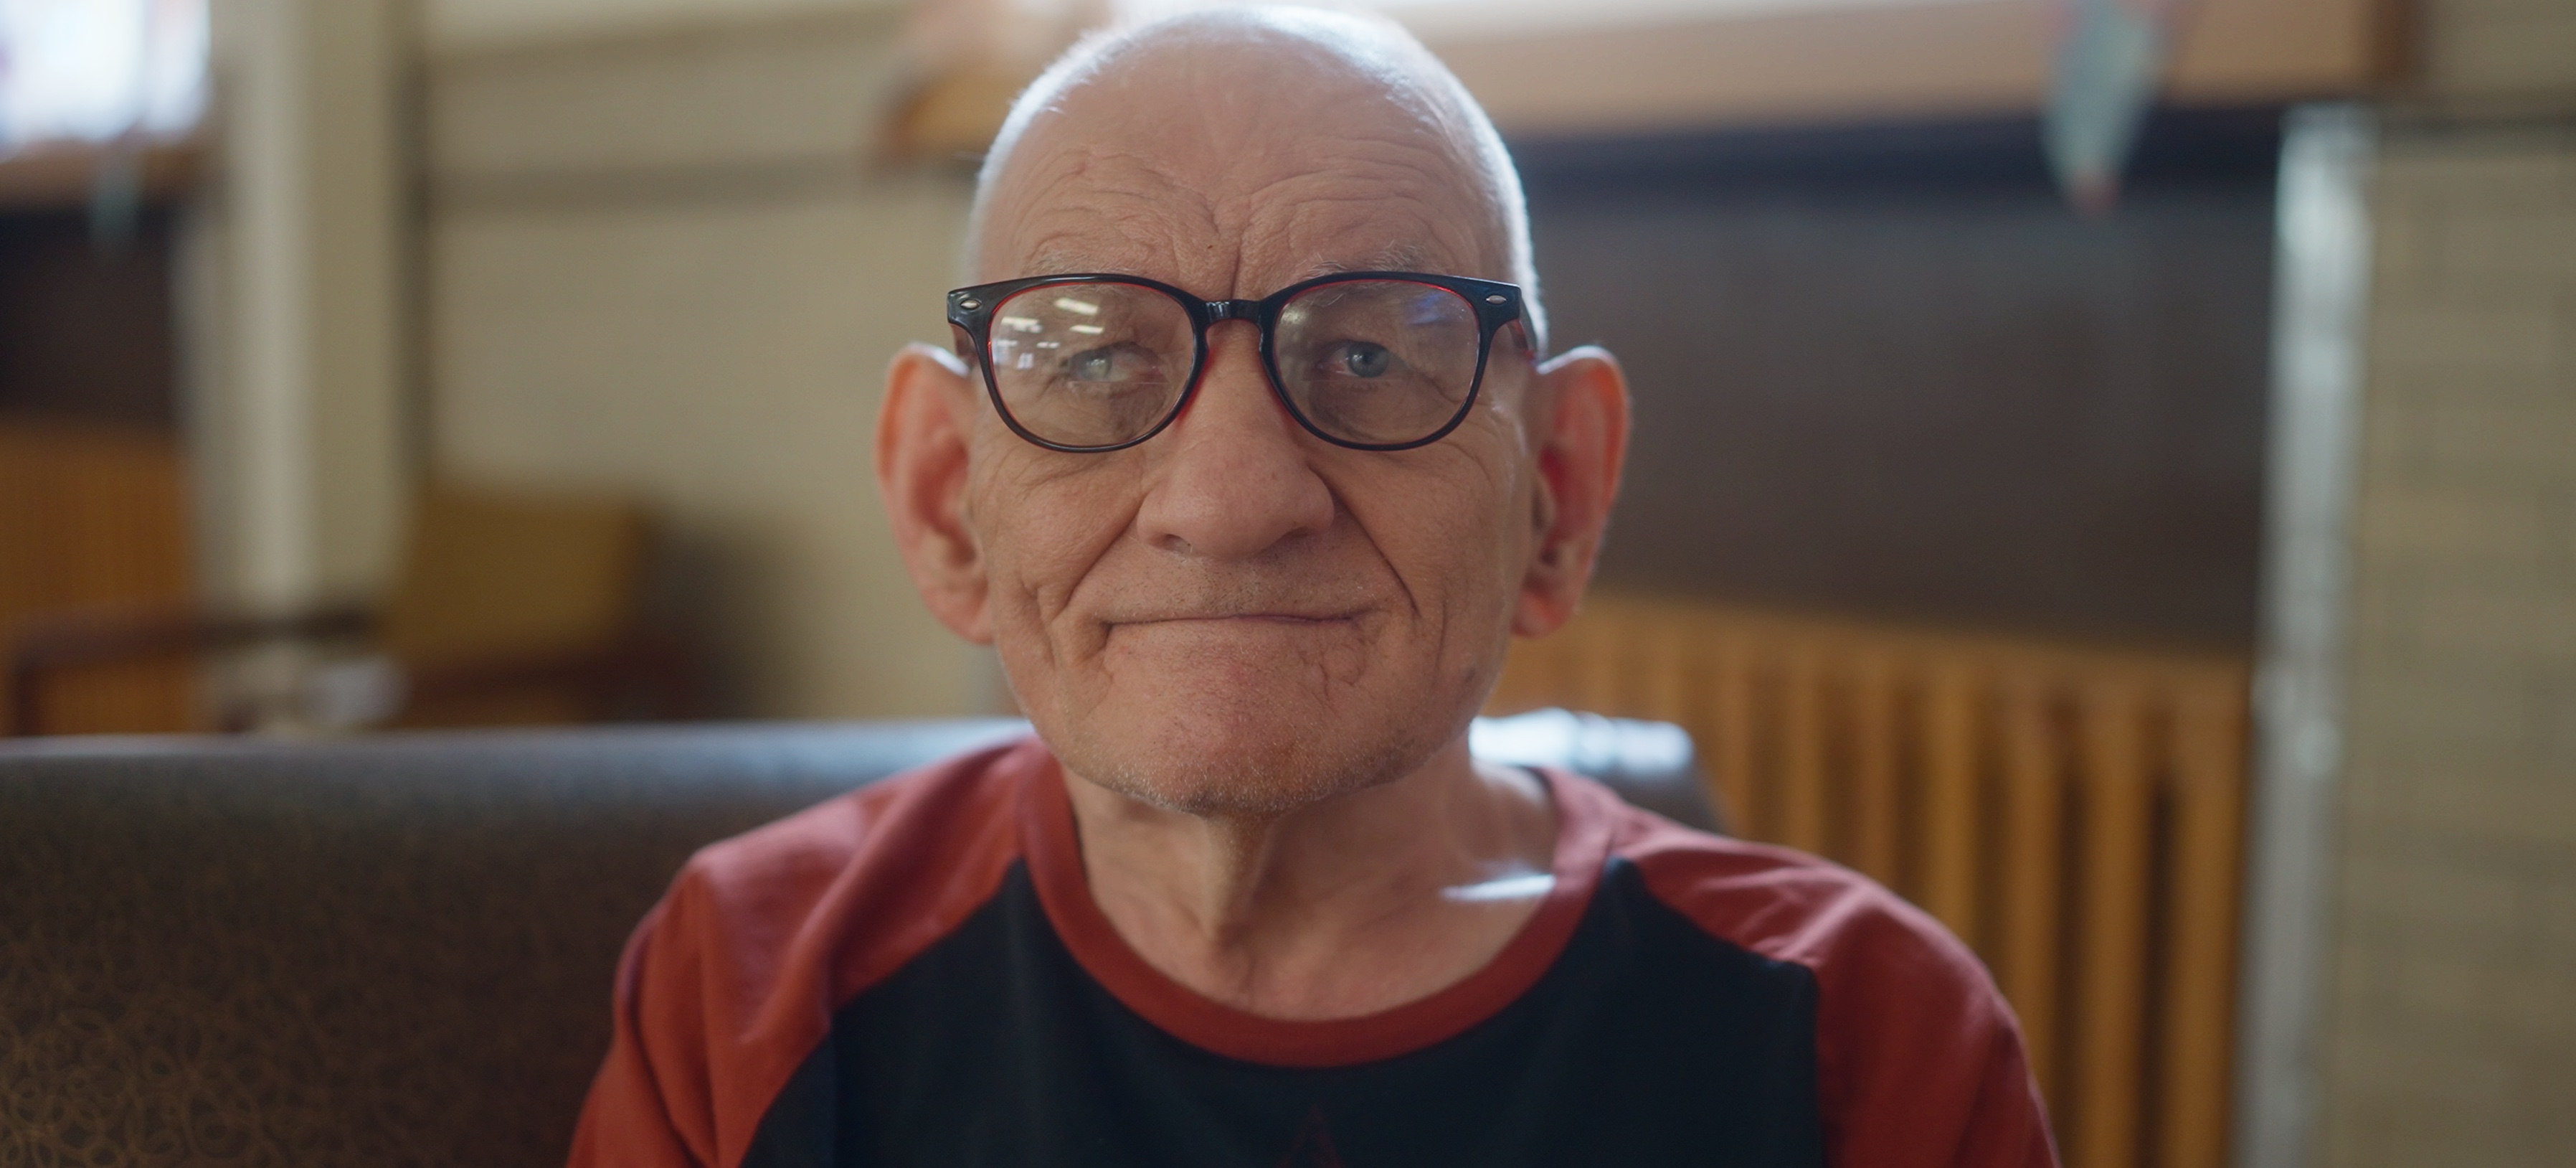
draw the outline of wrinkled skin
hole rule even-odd
[[[1493,684],[1510,633],[1544,634],[1570,616],[1587,577],[1625,444],[1625,391],[1614,363],[1594,349],[1536,364],[1524,329],[1499,335],[1476,408],[1453,434],[1410,452],[1347,451],[1303,432],[1267,387],[1252,324],[1216,325],[1202,385],[1178,422],[1145,444],[1108,454],[1054,453],[1016,438],[981,398],[981,379],[948,354],[916,346],[895,361],[879,441],[879,471],[908,564],[936,615],[965,637],[995,643],[1020,704],[1068,769],[1095,897],[1139,952],[1193,989],[1253,1011],[1294,1018],[1364,1013],[1435,991],[1491,958],[1535,901],[1442,897],[1441,890],[1548,868],[1554,813],[1530,776],[1472,765],[1463,732]],[[1140,274],[1210,298],[1257,298],[1324,271],[1402,268],[1511,280],[1511,255],[1490,179],[1414,60],[1329,21],[1321,31],[1238,17],[1187,21],[1141,40],[1050,100],[1017,138],[981,202],[977,280],[1074,271]]]

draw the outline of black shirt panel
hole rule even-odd
[[[874,1168],[1209,1168],[1607,1165],[1809,1167],[1824,1162],[1816,1066],[1816,986],[1811,972],[1716,939],[1652,896],[1633,864],[1612,857],[1572,939],[1530,990],[1492,1016],[1447,1040],[1385,1061],[1330,1068],[1273,1067],[1218,1055],[1172,1037],[1132,1011],[1087,974],[1055,934],[1022,865],[961,927],[836,1012],[829,1039],[807,1059],[763,1119],[744,1168],[835,1165]]]

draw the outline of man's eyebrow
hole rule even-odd
[[[1328,258],[1309,265],[1298,277],[1299,281],[1353,271],[1422,271],[1430,261],[1430,249],[1418,244],[1406,243],[1383,248],[1354,263]]]
[[[1090,273],[1143,274],[1138,263],[1152,263],[1158,251],[1135,240],[1113,236],[1104,238],[1057,230],[1033,242],[1018,273],[1022,276],[1047,276]]]
[[[1096,258],[1053,247],[1041,247],[1030,257],[1022,274],[1026,276],[1047,276],[1096,272],[1113,272],[1119,269],[1104,264]]]

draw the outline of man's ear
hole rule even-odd
[[[1531,520],[1535,537],[1514,614],[1513,633],[1533,637],[1551,633],[1573,617],[1587,585],[1619,485],[1629,436],[1629,398],[1623,371],[1610,352],[1587,345],[1560,355],[1539,367],[1540,392],[1531,396],[1549,416],[1534,419],[1539,475]]]
[[[991,643],[989,588],[979,542],[965,518],[969,446],[975,401],[970,370],[952,353],[916,342],[905,347],[892,361],[876,433],[876,472],[896,542],[910,575],[934,615],[953,632],[978,644]]]

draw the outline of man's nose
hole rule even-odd
[[[1251,325],[1221,323],[1210,330],[1208,364],[1185,412],[1145,446],[1155,460],[1138,520],[1142,537],[1168,551],[1227,559],[1252,558],[1292,535],[1322,532],[1332,524],[1335,504],[1330,490],[1311,465],[1306,435],[1273,394],[1257,353],[1257,334]]]

